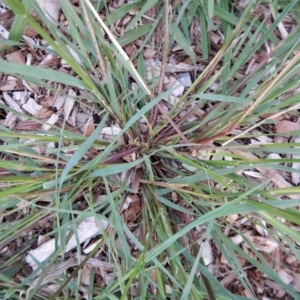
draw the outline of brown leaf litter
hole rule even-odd
[[[90,95],[79,89],[49,82],[53,89],[44,88],[9,75],[1,74],[1,86],[2,98],[0,102],[19,114],[6,111],[0,115],[0,124],[20,133],[42,130],[47,131],[58,131],[64,125],[66,130],[71,131],[81,136],[91,136],[96,126],[93,116],[100,111],[99,106],[88,100]],[[291,255],[288,245],[279,246],[265,229],[268,225],[262,223],[257,214],[246,218],[237,215],[232,215],[224,221],[224,234],[257,262],[263,257],[276,271],[278,275],[284,282],[300,293],[300,267],[296,257]],[[192,64],[180,46],[176,45],[172,50],[172,55],[165,66],[166,74],[163,79],[163,90],[176,87],[169,98],[164,99],[163,109],[167,114],[173,105],[177,104],[182,95],[192,84],[192,72],[203,72],[208,62],[200,58],[202,54],[198,29],[199,25],[196,19],[190,27],[194,50],[198,57],[196,67]],[[84,244],[83,252],[86,256],[95,246],[98,241],[98,237],[109,224],[88,218],[82,220],[77,229],[77,237],[72,235],[65,248],[66,260],[58,259],[56,265],[51,268],[39,285],[48,284],[48,288],[39,287],[41,294],[50,297],[58,288],[57,279],[62,280],[63,273],[69,273],[86,257],[72,252],[76,245],[76,238]],[[72,74],[68,64],[53,54],[47,54],[40,50],[33,52],[30,43],[38,39],[37,33],[29,26],[25,32],[24,38],[26,45],[19,48],[14,47],[8,51],[4,57],[8,62],[51,68],[67,74]],[[205,264],[218,280],[233,293],[250,297],[247,290],[243,289],[238,279],[231,269],[231,264],[219,248],[211,243],[210,237],[199,242]],[[253,290],[259,299],[287,299],[285,290],[259,271],[240,254],[236,253],[239,262],[248,278]],[[95,257],[88,260],[82,270],[81,287],[82,295],[87,295],[91,272],[95,271],[96,286],[106,286],[111,279],[115,270],[114,266],[106,261],[104,246]],[[161,22],[154,32],[152,44],[146,46],[143,56],[145,60],[147,80],[151,83],[160,76],[162,64],[159,60],[164,29]],[[132,176],[131,189],[137,192],[128,195],[121,207],[120,212],[124,222],[131,225],[135,223],[140,216],[142,209],[142,202],[139,195],[141,171],[137,168]],[[251,170],[245,171],[243,175],[261,182],[269,178],[272,185],[278,188],[287,188],[300,183],[299,176],[293,174],[291,179],[286,173],[265,167],[255,166]],[[54,252],[55,240],[45,240],[39,245],[32,245],[26,256],[26,261],[33,271],[36,267],[35,260],[42,261]],[[300,129],[300,122],[289,113],[275,119],[275,126],[270,128],[273,132],[282,134],[289,133]],[[9,29],[13,20],[12,14],[8,9],[0,12],[1,34],[4,39],[8,38]],[[115,24],[115,36],[121,36],[125,33],[126,26],[136,15],[138,11],[132,10]],[[112,123],[102,129],[99,138],[110,141],[122,130],[119,123]],[[211,60],[224,42],[223,36],[217,32],[208,32],[212,47],[209,53]],[[243,70],[245,74],[250,74],[272,50],[272,45],[266,45],[266,53],[256,54],[250,64]],[[202,159],[212,160],[217,159],[230,160],[230,155],[221,154],[213,148],[194,155]],[[1,260],[10,257],[20,246],[22,242],[21,237],[0,249]],[[39,1],[55,20],[65,20],[54,1]],[[288,18],[285,23],[279,22],[277,34],[283,39],[290,30],[294,20]],[[132,58],[144,40],[140,39],[124,46],[127,55]],[[143,15],[141,22],[152,24],[158,12],[154,6]],[[200,109],[189,117],[196,121],[205,116],[215,107],[208,107]],[[230,148],[230,152],[250,160],[257,160],[257,156],[249,152]],[[49,144],[38,149],[38,153],[49,157],[49,164],[56,163],[47,151],[53,146]],[[125,4],[125,0],[109,1],[109,10],[113,11]],[[265,6],[261,4],[255,13],[258,19],[266,17]],[[92,147],[85,156],[88,161],[102,150]],[[136,152],[125,154],[121,161],[130,162],[136,160]],[[37,286],[41,274],[37,274],[28,288],[28,292]],[[140,120],[139,125],[144,136],[149,126],[144,120]],[[21,217],[18,212],[0,220],[3,224],[9,218],[16,220]],[[74,155],[76,144],[73,149],[64,150],[66,155]],[[34,229],[28,229],[26,234],[32,234],[40,228],[35,224]],[[204,227],[196,229],[196,235],[200,236],[206,229]],[[234,1],[242,8],[247,1]],[[204,145],[213,146],[212,140],[205,140]],[[174,202],[178,201],[178,196],[174,191],[172,195]],[[272,143],[276,138],[265,138],[265,142]],[[289,198],[298,199],[300,195],[285,195]],[[218,88],[220,82],[214,82],[212,90]],[[164,121],[164,115],[158,114],[158,121]],[[223,189],[221,185],[211,182],[217,189]],[[51,230],[46,228],[49,220],[45,219],[44,231]],[[22,280],[24,276],[19,271],[17,279]],[[120,143],[125,145],[125,137],[121,136]],[[132,90],[137,89],[137,85],[132,81]],[[133,234],[138,238],[140,233],[137,229]],[[157,294],[157,289],[153,286],[152,294]],[[166,284],[166,290],[171,292],[172,288]],[[299,165],[294,164],[292,168],[299,169]],[[243,75],[238,73],[234,76],[238,78]],[[236,228],[243,234],[236,234]],[[299,142],[299,137],[295,137],[295,142]],[[75,6],[79,1],[73,0]],[[187,78],[182,79],[183,72]],[[187,106],[185,113],[191,108]],[[24,214],[28,213],[24,207]],[[45,5],[54,5],[49,8]],[[79,57],[74,58],[80,62]],[[190,241],[186,240],[186,246]],[[133,255],[136,249],[132,249]],[[151,276],[155,277],[154,271]],[[49,201],[53,199],[44,198]]]

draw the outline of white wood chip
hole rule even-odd
[[[95,219],[95,217],[87,217],[78,225],[76,234],[76,238],[74,233],[65,247],[64,252],[65,253],[77,247],[77,236],[79,241],[80,244],[93,237],[97,235],[102,233],[102,231],[106,229],[108,225],[107,221],[99,219]],[[39,247],[35,249],[30,251],[26,257],[26,261],[34,270],[37,266],[35,260],[42,262],[46,259],[52,254],[54,253],[55,249],[55,239],[51,239],[51,240],[43,244]]]
[[[243,237],[241,235],[237,235],[233,237],[231,237],[231,241],[236,245],[238,245],[243,242]]]
[[[122,130],[118,124],[116,124],[111,127],[105,127],[101,130],[100,137],[106,140],[112,141],[121,131]],[[120,143],[124,143],[125,142],[124,137],[123,135],[122,135],[119,140]]]
[[[21,104],[25,104],[25,101],[24,100],[27,95],[27,93],[23,91],[22,92],[20,91],[16,91],[12,93],[12,98],[17,101],[21,101]]]
[[[83,267],[81,275],[81,284],[84,284],[85,286],[89,286],[91,280],[92,272],[92,267],[90,265],[86,264]]]
[[[300,182],[300,173],[293,172],[291,175],[292,175],[292,180],[293,184],[298,185]],[[292,168],[294,168],[300,170],[300,162],[296,162],[292,163]],[[300,154],[294,154],[292,155],[293,159],[298,160],[300,159]],[[296,137],[293,142],[298,143],[300,143],[300,137]],[[295,148],[300,148],[299,147],[295,147]],[[300,149],[299,149],[299,153],[300,151]]]
[[[40,246],[46,242],[52,239],[48,236],[44,235],[39,235],[38,238],[38,243],[37,241],[38,246]]]
[[[284,26],[282,21],[280,21],[277,26],[282,38],[282,40],[286,38],[288,36],[288,32]],[[271,4],[269,4],[270,10],[272,14],[274,20],[275,20],[279,17],[278,16],[275,12],[273,3]]]
[[[45,13],[45,14],[50,20],[55,19],[53,20],[58,21],[59,13],[59,5],[57,0],[37,0],[37,2],[40,7]]]
[[[121,211],[123,211],[127,209],[128,209],[129,205],[132,203],[133,199],[129,196],[128,195],[122,207]]]
[[[52,126],[53,125],[58,121],[59,117],[59,115],[57,114],[53,114],[47,121],[48,124],[43,124],[41,129],[44,130],[49,130]]]
[[[9,93],[3,92],[3,98],[5,102],[9,107],[18,112],[23,113],[22,109],[20,107],[17,103],[17,102],[12,99],[8,94]],[[23,121],[24,121],[28,118],[26,118],[22,116],[18,116],[18,120],[19,119]]]
[[[68,47],[67,47],[70,52],[72,56],[72,60],[73,58],[77,63],[82,64],[79,56],[75,50],[72,49],[74,48]],[[70,68],[69,64],[63,59],[61,61],[62,66],[66,68]]]
[[[173,90],[171,94],[176,97],[181,97],[184,91],[184,87],[175,77],[171,77],[169,78],[170,82],[167,85],[167,89],[171,89],[175,88],[175,90]]]
[[[121,128],[117,126],[114,126],[110,127],[106,127],[102,128],[101,133],[104,134],[116,136],[117,135],[121,132]]]
[[[268,144],[273,142],[273,139],[267,136],[258,136],[257,139],[264,144]]]
[[[292,187],[292,184],[291,184],[284,179],[284,177],[275,170],[270,168],[256,166],[255,168],[260,172],[267,178],[271,180],[275,183],[278,188],[287,188]],[[231,149],[231,152],[242,156],[250,160],[256,160],[257,156],[249,152],[246,152],[235,149]],[[296,194],[285,195],[292,199],[299,199],[300,195]]]
[[[28,83],[24,80],[22,80],[22,84],[26,89],[32,93],[35,93],[35,89],[40,86],[36,86],[38,85],[32,83]]]
[[[280,269],[277,273],[283,282],[288,285],[289,284],[293,281],[293,276],[289,275],[286,271],[281,269],[281,271]]]
[[[257,236],[249,236],[248,239],[252,242],[252,246],[254,246],[256,250],[263,251],[263,252],[272,253],[278,246],[277,242],[269,238]],[[250,246],[246,244],[245,244],[248,248]]]
[[[38,116],[41,112],[43,108],[43,106],[39,105],[34,99],[30,98],[29,98],[26,103],[22,106],[23,109],[34,116]]]
[[[12,76],[8,76],[4,84],[0,88],[1,91],[11,91],[15,89],[17,85],[17,80],[18,80],[17,78]]]
[[[167,294],[171,294],[173,290],[169,285],[165,285],[165,290]]]
[[[9,32],[0,24],[0,34],[3,38],[7,40],[9,36]]]
[[[297,259],[294,255],[290,255],[292,256],[288,256],[286,259],[286,261],[288,264],[292,264],[297,262],[298,265]]]
[[[83,248],[83,253],[87,254],[91,252],[98,244],[98,241],[97,241],[93,243],[84,249]]]
[[[3,123],[3,126],[7,127],[11,129],[13,129],[15,126],[17,122],[17,117],[14,113],[10,112],[8,112]]]
[[[230,224],[234,224],[239,217],[238,214],[233,214],[229,216],[226,218],[226,222],[227,220]]]
[[[267,230],[265,230],[267,229],[263,227],[257,224],[256,223],[255,227],[259,234],[263,237],[267,237],[269,235]],[[261,221],[264,225],[265,226],[266,226],[266,222],[265,221]]]
[[[0,0],[0,4],[3,8],[7,8],[7,6],[4,1],[5,0]],[[1,12],[2,12],[2,11],[1,10]]]
[[[277,153],[271,153],[266,157],[269,159],[282,159],[280,155]]]
[[[40,66],[47,65],[47,63],[52,61],[54,59],[55,55],[52,53],[48,53],[44,58],[39,65]]]
[[[256,178],[263,179],[264,177],[264,175],[258,172],[254,171],[243,171],[244,174],[248,176],[250,176]]]
[[[213,257],[212,248],[210,244],[209,240],[206,240],[206,241],[202,243],[200,247],[200,251],[202,251],[202,257],[205,264],[207,267],[213,261]]]
[[[75,101],[73,97],[77,96],[76,95],[75,91],[73,89],[69,89],[68,93],[68,97],[66,97],[64,105],[65,119],[68,120],[71,112],[73,108]]]
[[[191,76],[189,72],[183,72],[185,73],[181,73],[178,77],[177,80],[185,87],[190,87],[192,84]]]
[[[146,71],[147,80],[151,81],[160,76],[161,68],[161,63],[162,62],[150,59],[145,61]],[[167,84],[169,81],[167,77],[165,75],[164,80],[164,84]]]
[[[65,103],[67,96],[62,94],[59,94],[56,98],[54,103],[53,106],[55,108],[57,109],[55,110],[60,110],[63,106]]]

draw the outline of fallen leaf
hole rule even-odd
[[[300,130],[300,124],[298,123],[292,122],[287,120],[283,120],[279,122],[278,123],[275,128],[277,133],[290,133],[291,131],[295,131]]]
[[[16,63],[21,64],[25,64],[25,59],[21,51],[15,51],[6,55],[5,56],[8,62]]]
[[[157,50],[151,49],[149,49],[149,48],[145,50],[143,54],[143,55],[145,59],[149,59],[155,57],[157,53]]]

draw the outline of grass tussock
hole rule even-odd
[[[300,239],[299,186],[299,72],[300,56],[299,1],[96,1],[58,1],[53,15],[38,1],[9,0],[0,15],[4,26],[0,64],[1,79],[0,124],[0,299],[166,299],[299,299],[299,248]]]

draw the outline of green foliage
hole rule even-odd
[[[8,159],[0,161],[1,175],[0,208],[6,221],[0,222],[0,249],[7,247],[13,241],[24,237],[23,243],[8,261],[0,265],[0,299],[17,299],[20,292],[27,289],[37,273],[41,272],[39,283],[26,295],[28,299],[78,299],[82,266],[100,249],[105,249],[107,263],[112,263],[114,268],[112,277],[104,287],[95,286],[95,271],[91,272],[89,299],[132,299],[134,290],[142,300],[154,296],[149,292],[156,289],[158,299],[246,299],[227,290],[208,270],[204,263],[200,243],[207,240],[222,253],[243,288],[255,299],[255,293],[239,258],[244,259],[279,285],[294,299],[300,296],[282,280],[249,238],[227,221],[226,217],[237,214],[260,226],[277,242],[280,249],[286,251],[284,244],[300,243],[299,233],[287,225],[299,223],[298,201],[299,187],[273,188],[268,177],[261,185],[241,173],[254,168],[268,168],[269,171],[300,172],[290,166],[300,160],[289,156],[298,153],[299,143],[277,143],[261,145],[243,145],[243,138],[258,138],[262,133],[249,130],[272,123],[272,119],[261,118],[266,114],[279,114],[283,111],[292,112],[298,117],[299,93],[293,94],[299,82],[299,32],[294,29],[283,43],[275,35],[276,27],[288,15],[299,15],[298,1],[273,1],[277,19],[269,26],[252,16],[253,10],[263,1],[250,1],[238,18],[234,12],[239,9],[229,1],[175,1],[176,5],[170,13],[168,52],[176,42],[196,67],[198,59],[190,34],[191,23],[195,19],[200,22],[202,58],[209,62],[202,73],[195,71],[195,82],[168,112],[168,117],[176,123],[171,124],[167,118],[157,123],[157,107],[173,92],[172,88],[155,96],[156,79],[153,75],[153,82],[147,82],[143,52],[159,22],[169,1],[139,1],[124,5],[111,12],[107,9],[108,1],[102,1],[102,13],[106,13],[106,21],[101,23],[96,11],[89,1],[80,0],[80,16],[69,1],[58,1],[68,23],[68,28],[50,21],[35,2],[12,0],[7,3],[16,16],[10,34],[10,40],[15,45],[23,35],[25,25],[29,24],[53,48],[48,50],[66,61],[72,70],[72,75],[40,67],[15,64],[0,60],[0,71],[47,88],[52,87],[52,81],[84,90],[86,99],[94,103],[101,112],[101,122],[88,138],[54,125],[51,130],[21,133],[0,126],[0,152]],[[76,250],[79,263],[74,267],[71,275],[64,273],[57,291],[46,297],[42,294],[43,278],[60,257],[65,257],[64,248],[72,232],[76,233],[78,225],[86,216],[108,221],[108,229],[104,231],[94,249],[83,259],[79,258],[82,249],[79,241]],[[47,234],[56,238],[56,251],[31,274],[20,263],[30,249],[34,249],[40,232],[34,231],[29,239],[29,232],[47,220],[53,225]],[[122,215],[127,197],[133,194],[140,196],[142,206],[133,225],[126,223]],[[268,58],[247,74],[242,70],[266,42],[275,45]],[[209,31],[215,29],[214,17],[218,18],[225,42],[212,58]],[[134,9],[138,12],[127,27],[123,36],[115,40],[112,35],[117,22]],[[109,141],[97,138],[107,121],[120,124],[121,130]],[[242,242],[258,259],[245,252],[224,233],[225,226],[241,237]],[[156,6],[159,12],[152,24],[135,25],[144,13]],[[140,38],[145,38],[135,55],[129,59],[122,47]],[[48,155],[38,153],[33,146],[42,145],[55,142],[59,147],[49,149]],[[211,107],[202,119],[191,121],[190,117],[206,106]],[[100,149],[97,155],[87,162],[84,157],[91,147]],[[0,108],[22,117],[21,113],[1,103]],[[138,125],[141,119],[149,128],[143,136]],[[32,9],[36,12],[44,26],[40,25],[28,12]],[[282,154],[282,159],[269,159],[265,157],[270,153]],[[87,204],[83,212],[75,205],[79,199]],[[298,250],[291,246],[289,254],[299,258]],[[136,156],[131,163],[120,159],[129,155]],[[137,90],[131,90],[132,79],[138,84]],[[245,156],[245,152],[258,155],[255,159]],[[71,157],[64,152],[71,148],[75,150]],[[20,271],[24,276],[21,282],[16,279]],[[220,83],[214,91],[210,88],[216,81]],[[76,101],[84,105],[84,99],[75,96]],[[188,143],[183,143],[178,131],[187,139]],[[234,129],[240,129],[240,135],[234,134]],[[94,196],[100,190],[101,200]],[[139,192],[134,189],[134,183],[139,185]],[[281,202],[282,195],[291,197]],[[193,235],[201,227],[201,235]],[[51,200],[46,204],[42,201],[46,198]],[[81,59],[76,60],[73,52]]]

